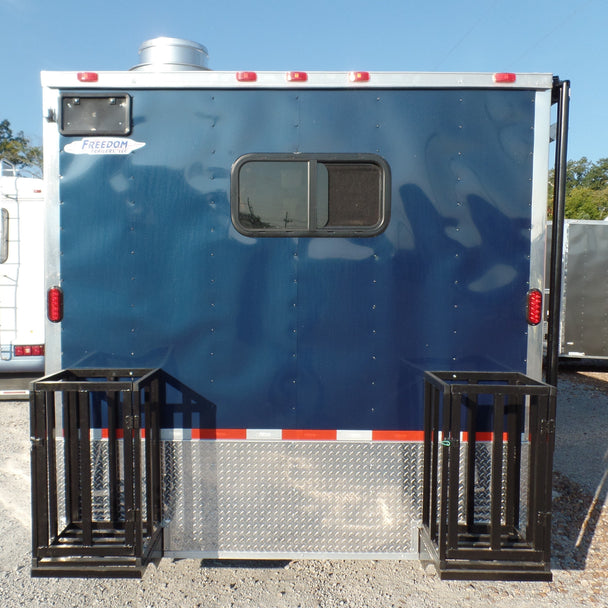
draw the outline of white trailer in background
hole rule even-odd
[[[44,210],[43,179],[21,176],[11,163],[1,160],[0,166],[0,374],[12,374],[26,372],[38,372],[44,369],[45,308],[44,285]],[[0,377],[0,396],[7,392],[14,393]]]

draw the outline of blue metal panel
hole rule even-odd
[[[422,423],[422,372],[426,369],[525,370],[527,341],[524,311],[529,271],[534,92],[510,90],[248,90],[186,91],[133,90],[133,139],[146,145],[128,156],[75,156],[61,151],[61,270],[66,307],[62,335],[63,367],[162,367],[205,399],[205,409],[194,416],[207,421],[211,407],[218,428],[419,429]],[[385,233],[371,238],[249,238],[237,233],[230,223],[230,168],[238,156],[254,152],[370,153],[382,155],[391,168],[391,221]],[[175,411],[173,423],[179,426],[192,420],[183,405]]]

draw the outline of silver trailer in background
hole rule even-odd
[[[561,302],[561,314],[559,338],[559,356],[569,358],[608,359],[608,221],[574,220],[566,220],[564,229]]]

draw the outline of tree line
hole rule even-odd
[[[14,134],[9,121],[5,119],[0,122],[0,158],[11,163],[19,170],[28,169],[33,173],[42,174],[42,148],[37,146],[32,145],[30,140],[26,137],[22,131]]]

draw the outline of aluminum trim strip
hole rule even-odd
[[[530,269],[529,288],[540,289],[544,294],[545,278],[546,233],[547,217],[546,213],[547,205],[547,176],[549,169],[550,124],[551,91],[536,92],[535,106],[534,142],[533,147],[534,152],[532,174],[532,207],[530,245]],[[536,326],[527,326],[528,331],[526,373],[532,378],[542,381],[543,337],[544,322]]]
[[[417,552],[379,553],[365,552],[360,553],[344,552],[287,552],[273,552],[205,551],[191,551],[172,550],[163,552],[163,557],[178,559],[260,559],[268,560],[321,559],[356,560],[419,560],[421,555]]]
[[[132,89],[143,88],[150,89],[173,88],[349,88],[496,88],[551,90],[554,76],[544,73],[517,74],[515,83],[495,83],[493,79],[494,73],[400,72],[370,72],[370,81],[354,82],[349,80],[350,71],[338,72],[307,72],[308,80],[291,82],[286,79],[286,72],[270,71],[256,72],[257,80],[252,82],[238,82],[236,72],[213,71],[147,72],[119,71],[98,71],[98,81],[93,83],[83,83],[78,80],[77,72],[67,71],[54,72],[44,71],[40,73],[43,87],[66,89],[96,89],[111,88]]]
[[[52,121],[59,115],[59,97],[57,91],[50,89],[43,89],[43,110],[48,113],[47,118],[43,125],[43,141],[45,210],[45,293],[52,287],[61,286],[60,261],[60,219],[59,180],[53,177],[59,175],[59,134],[56,123]],[[61,329],[62,323],[53,323],[48,320],[45,307],[45,376],[61,370],[61,352],[62,348]]]

